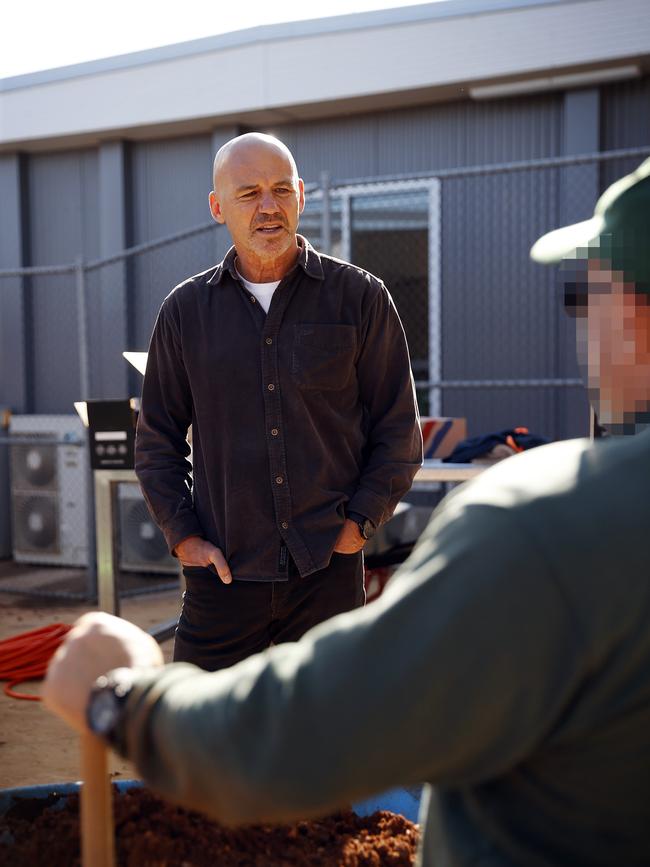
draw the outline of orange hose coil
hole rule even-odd
[[[41,700],[40,696],[16,692],[13,688],[22,682],[44,678],[50,660],[72,627],[68,625],[59,623],[46,626],[0,641],[0,680],[8,681],[4,688],[5,694],[13,698],[36,701]]]

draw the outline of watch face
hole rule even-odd
[[[98,735],[106,735],[113,729],[117,721],[119,711],[118,702],[115,695],[111,689],[105,689],[93,695],[89,709],[88,720],[90,728]]]
[[[97,679],[87,707],[87,722],[90,730],[111,742],[112,736],[119,721],[132,686],[134,673],[131,669],[119,668]]]
[[[371,539],[375,532],[375,527],[369,519],[367,519],[363,522],[362,529],[362,535],[366,540]]]

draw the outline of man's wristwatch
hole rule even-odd
[[[364,516],[354,512],[348,512],[347,517],[352,520],[358,525],[361,536],[366,541],[372,538],[376,532],[376,528],[373,522]]]
[[[86,710],[86,721],[91,731],[108,742],[113,747],[117,745],[116,729],[123,716],[126,703],[133,686],[134,670],[127,668],[118,668],[103,676],[99,677],[93,686]]]

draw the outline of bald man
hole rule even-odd
[[[364,604],[363,546],[381,524],[389,519],[421,464],[422,442],[408,351],[402,326],[388,291],[380,280],[359,268],[317,252],[297,231],[306,196],[295,162],[285,145],[271,136],[249,133],[228,141],[216,155],[209,204],[213,218],[229,230],[234,244],[220,264],[181,283],[163,300],[150,345],[136,440],[136,471],[151,512],[182,565],[187,586],[175,638],[174,659],[193,663],[209,671],[226,667],[273,644],[297,640],[316,623]],[[192,424],[192,466],[188,461],[187,431]]]

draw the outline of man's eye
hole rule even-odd
[[[243,199],[249,199],[255,196],[255,191],[250,191],[248,192],[243,194],[238,198]]]
[[[284,194],[292,192],[291,191],[291,190],[287,188],[277,188],[276,191],[278,193]]]

